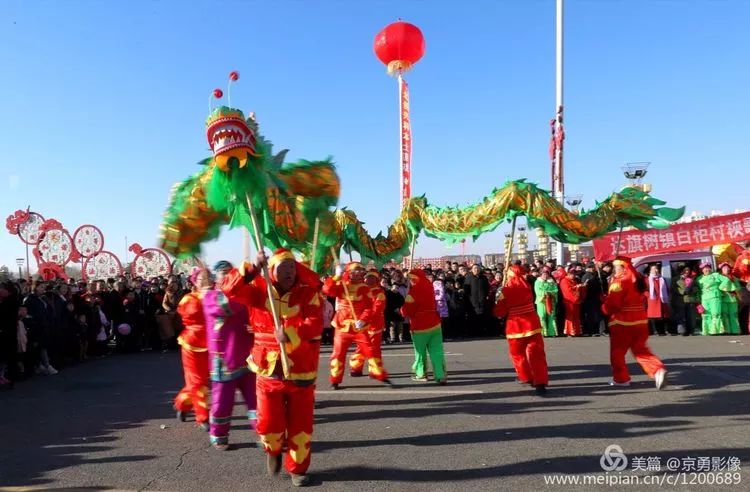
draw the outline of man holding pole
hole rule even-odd
[[[521,265],[513,265],[506,272],[505,282],[498,296],[494,310],[494,314],[499,318],[507,317],[506,326],[506,337],[509,347],[509,353],[517,374],[519,383],[533,385],[540,396],[545,394],[548,383],[548,369],[540,319],[535,309],[531,288],[525,279],[525,273]]]
[[[335,329],[334,345],[330,365],[330,381],[333,389],[338,389],[343,377],[347,350],[351,344],[355,343],[364,357],[368,362],[369,376],[387,384],[391,384],[380,357],[374,352],[367,332],[384,316],[385,304],[385,296],[379,296],[378,287],[371,287],[364,283],[365,269],[360,262],[350,262],[343,271],[338,266],[335,277],[327,279],[323,287],[323,295],[336,298],[338,307],[332,323]],[[373,291],[377,292],[374,296]]]
[[[319,293],[320,283],[317,274],[298,262],[290,251],[280,248],[266,261],[265,253],[260,252],[254,266],[245,274],[246,288],[241,289],[243,297],[250,307],[255,343],[247,362],[250,368],[257,376],[258,417],[257,430],[267,456],[267,470],[272,476],[280,472],[282,450],[286,447],[285,467],[292,478],[293,486],[309,485],[309,478],[306,474],[310,464],[315,384],[319,360],[320,342],[323,326],[323,300]],[[281,362],[282,352],[288,359],[288,372],[286,376]],[[271,286],[270,290],[262,273],[266,264]],[[273,294],[269,302],[269,290]],[[281,330],[276,329],[277,321]]]
[[[368,331],[368,336],[372,350],[373,357],[377,359],[382,359],[382,340],[385,327],[385,318],[384,314],[374,318]],[[380,276],[377,270],[369,269],[365,276],[365,282],[371,289],[369,295],[371,298],[378,297],[377,301],[385,302],[386,296],[384,289],[380,285]],[[358,345],[354,353],[349,359],[350,369],[350,376],[355,377],[362,377],[364,366],[366,359]]]

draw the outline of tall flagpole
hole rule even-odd
[[[564,59],[563,46],[563,11],[564,7],[563,0],[556,0],[556,96],[555,119],[555,136],[556,140],[554,161],[553,166],[553,194],[555,199],[564,204],[563,148],[562,136],[563,128],[563,63]],[[563,245],[561,241],[557,241],[555,255],[558,265],[563,264]]]
[[[405,201],[404,192],[404,177],[405,165],[404,158],[403,121],[403,85],[404,83],[402,75],[399,73],[397,80],[398,84],[399,112],[399,185],[400,207],[399,212],[403,209]]]

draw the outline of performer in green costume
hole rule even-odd
[[[542,333],[544,337],[553,337],[557,336],[556,313],[556,308],[559,289],[557,284],[551,276],[551,272],[548,268],[544,268],[541,273],[540,276],[534,284],[534,288],[536,296],[536,309],[542,325]]]
[[[720,265],[721,277],[721,282],[718,287],[721,292],[722,316],[722,321],[727,333],[733,335],[740,335],[740,327],[738,315],[738,305],[739,293],[741,290],[741,286],[738,280],[733,276],[732,267],[729,263],[724,263]]]
[[[710,264],[705,263],[701,265],[702,274],[696,280],[699,286],[701,303],[703,308],[702,317],[702,335],[717,335],[726,333],[723,322],[722,315],[722,303],[721,292],[719,288],[722,281],[721,275],[713,272]]]

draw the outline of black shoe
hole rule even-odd
[[[176,413],[176,418],[181,422],[185,422],[186,420],[186,416],[185,412],[178,410]]]
[[[308,475],[304,474],[291,474],[292,484],[296,487],[304,487],[310,485],[310,479]]]
[[[382,382],[392,388],[395,388],[395,386],[393,382],[389,379],[384,379]]]
[[[273,455],[267,454],[267,471],[269,475],[274,476],[279,474],[281,469],[281,455]]]
[[[546,385],[541,384],[535,386],[535,391],[538,396],[545,396],[547,392],[546,387]]]
[[[198,427],[202,430],[206,432],[208,432],[210,429],[210,424],[209,426],[208,422],[203,422],[198,424]]]
[[[362,377],[363,375],[363,373],[361,372],[350,372],[350,376],[353,377]]]
[[[339,390],[340,388],[339,383],[332,383],[331,385],[331,389],[335,390]]]

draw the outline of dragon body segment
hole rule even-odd
[[[567,210],[546,191],[524,180],[510,181],[477,203],[466,207],[438,207],[430,204],[425,196],[408,199],[396,220],[388,227],[386,234],[371,235],[352,210],[336,208],[340,192],[340,181],[331,160],[284,163],[285,151],[273,155],[272,143],[260,135],[255,117],[245,118],[240,110],[223,106],[213,110],[206,123],[208,140],[214,155],[200,163],[203,167],[199,172],[174,187],[161,229],[161,247],[178,257],[198,255],[203,243],[217,238],[222,225],[252,227],[247,200],[251,200],[258,217],[261,238],[264,246],[273,249],[284,247],[300,252],[319,272],[328,269],[333,261],[331,250],[339,251],[341,247],[359,253],[364,261],[373,260],[377,265],[408,255],[412,243],[420,233],[450,243],[495,230],[499,225],[519,215],[526,216],[530,227],[543,229],[549,236],[564,243],[577,244],[603,235],[620,227],[661,228],[680,218],[684,210],[664,207],[665,203],[636,188],[627,188],[611,195],[591,210],[580,214]],[[311,257],[315,241],[315,259]]]

